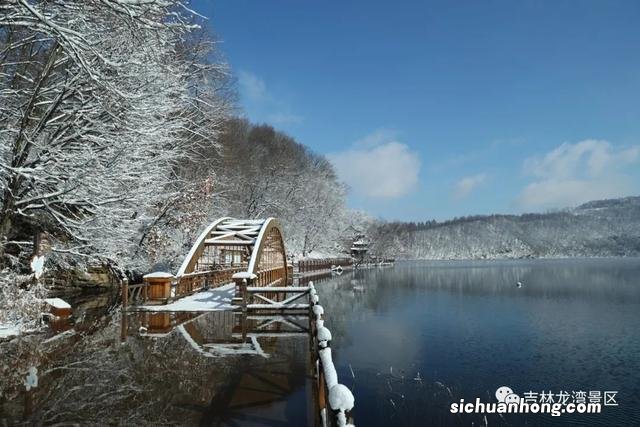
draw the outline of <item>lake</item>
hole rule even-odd
[[[355,394],[355,424],[360,426],[485,425],[640,425],[640,260],[633,259],[552,260],[457,262],[400,262],[390,268],[359,270],[315,281],[333,339],[331,345],[340,380]],[[68,298],[75,310],[71,322],[58,322],[45,332],[0,344],[0,424],[72,424],[297,426],[308,425],[316,418],[306,318],[248,316],[228,311],[201,313],[170,312],[122,314],[116,293]],[[504,385],[523,398],[528,391],[562,393],[616,391],[617,406],[602,406],[602,414],[544,415],[451,414],[450,405],[461,401],[496,402],[495,391]],[[24,382],[31,368],[37,368],[38,385],[27,392]]]
[[[355,421],[361,426],[474,425],[640,425],[640,259],[577,259],[565,260],[414,262],[397,263],[394,268],[357,271],[316,285],[326,312],[326,325],[333,333],[332,346],[340,380],[352,389],[356,398]],[[550,392],[554,395],[582,391],[596,400],[599,392],[609,391],[619,406],[603,406],[600,414],[545,415],[487,414],[451,414],[450,405],[463,399],[467,402],[480,398],[485,402],[496,402],[495,393],[500,386],[508,386],[522,398],[526,392]]]

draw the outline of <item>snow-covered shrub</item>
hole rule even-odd
[[[0,274],[0,324],[13,327],[20,332],[36,329],[40,325],[43,306],[42,298],[45,296],[45,290],[43,286],[37,283],[33,283],[33,276],[16,274],[8,270],[3,270]]]

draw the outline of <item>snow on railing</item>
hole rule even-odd
[[[126,277],[121,282],[122,304],[125,309],[130,305],[151,303],[167,303],[206,289],[216,288],[234,282],[233,275],[244,271],[247,267],[231,267],[218,270],[197,271],[176,276],[170,273],[159,271],[143,275],[143,283],[131,285]]]
[[[312,318],[311,322],[312,328],[312,338],[317,346],[316,373],[318,380],[318,400],[322,427],[331,426],[347,427],[354,425],[349,412],[354,408],[354,397],[351,391],[344,385],[338,382],[338,375],[333,362],[330,344],[332,337],[330,330],[324,326],[324,309],[319,303],[319,298],[315,289],[313,282],[309,282]],[[327,399],[330,408],[327,408]]]

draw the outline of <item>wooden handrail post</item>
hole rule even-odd
[[[160,272],[153,272],[155,273],[150,273],[143,276],[145,302],[151,297],[155,302],[160,301],[167,304],[171,296],[171,284],[175,278],[172,273]],[[151,290],[151,295],[148,294]]]
[[[260,284],[260,277],[255,274],[247,272],[237,272],[232,277],[236,288],[236,292],[233,301],[235,305],[240,304],[243,311],[246,311],[249,300],[249,296],[247,291],[247,287],[256,284]]]
[[[127,278],[123,278],[121,282],[122,299],[122,303],[123,311],[126,311],[128,304],[128,282],[129,282]]]
[[[246,341],[248,329],[247,318],[247,313],[244,309],[241,315],[241,320],[242,340],[243,342]]]
[[[124,310],[122,310],[121,315],[121,342],[126,342],[128,327],[128,313]]]
[[[126,340],[128,325],[128,318],[127,313],[128,299],[129,285],[128,287],[129,282],[126,277],[121,281],[122,295],[122,299],[121,322],[121,342],[125,342]]]
[[[149,284],[148,283],[144,283],[143,288],[143,302],[145,303],[147,302],[148,294],[148,288]]]
[[[318,404],[321,415],[324,411],[326,419],[328,419],[330,414],[326,404],[326,388],[323,370],[321,366],[318,373],[318,381],[317,385],[318,389]]]
[[[242,302],[243,300],[242,308],[243,312],[247,311],[248,300],[248,296],[247,287],[249,283],[247,282],[251,279],[247,280],[246,278],[242,280],[241,284]]]

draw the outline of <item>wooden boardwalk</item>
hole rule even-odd
[[[354,398],[346,387],[338,383],[330,349],[331,334],[324,324],[323,309],[319,304],[319,298],[312,282],[304,286],[293,286],[293,267],[288,265],[282,230],[278,221],[273,218],[262,220],[242,220],[225,217],[211,223],[200,235],[188,253],[176,275],[166,272],[154,272],[144,276],[144,284],[131,286],[125,281],[122,288],[123,307],[141,302],[148,304],[163,304],[202,291],[234,283],[235,290],[232,302],[236,312],[241,314],[241,323],[226,340],[207,342],[193,327],[193,321],[189,320],[175,327],[197,352],[206,357],[233,354],[253,355],[267,357],[260,340],[300,336],[310,336],[310,355],[314,370],[311,374],[315,379],[316,425],[346,426]],[[315,267],[328,271],[350,268],[350,261],[345,259],[305,261],[300,268],[307,274]],[[263,321],[249,331],[244,325],[248,319],[255,319],[261,316]],[[292,320],[295,316],[305,319],[302,323]],[[284,325],[286,329],[274,328],[273,325]],[[239,407],[248,403],[238,401]]]

